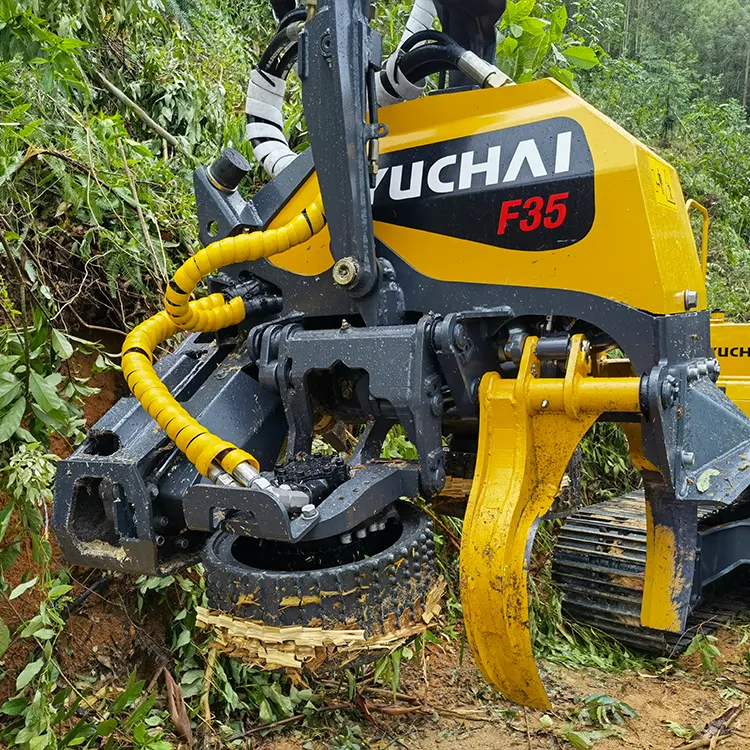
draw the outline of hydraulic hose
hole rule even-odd
[[[246,316],[245,303],[241,297],[235,297],[227,303],[220,292],[193,302],[189,297],[203,278],[222,267],[240,262],[254,261],[281,253],[308,240],[324,228],[326,223],[320,196],[300,214],[287,224],[278,228],[227,238],[202,249],[182,265],[169,285],[165,300],[166,308],[134,328],[126,338],[122,351],[122,372],[131,391],[146,411],[168,435],[202,475],[215,480],[223,471],[246,484],[258,476],[259,464],[253,456],[208,431],[178,403],[158,376],[153,366],[156,347],[182,330],[210,332],[240,323]]]
[[[122,370],[129,388],[147,412],[175,443],[202,475],[208,477],[212,467],[219,465],[231,475],[241,463],[248,462],[258,470],[258,463],[254,457],[208,431],[178,403],[158,376],[153,366],[153,355],[157,346],[173,336],[179,330],[164,310],[135,327],[127,337],[123,345]],[[191,303],[196,310],[208,311],[215,305],[223,304],[223,297],[219,293]]]
[[[214,243],[195,254],[181,266],[168,286],[165,298],[165,310],[172,322],[180,329],[195,332],[213,332],[239,323],[245,318],[245,306],[241,297],[236,297],[229,301],[206,309],[190,304],[190,297],[201,280],[220,268],[237,263],[255,261],[278,254],[307,241],[325,227],[326,220],[321,207],[322,202],[319,196],[300,214],[285,225],[275,229],[229,237]]]

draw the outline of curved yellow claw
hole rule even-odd
[[[531,639],[527,585],[529,559],[538,520],[550,509],[570,458],[583,436],[602,412],[639,412],[639,378],[589,378],[590,366],[581,336],[574,336],[565,379],[542,379],[537,376],[541,369],[535,354],[537,338],[527,339],[517,380],[503,379],[496,373],[485,375],[480,388],[480,424],[478,460],[462,536],[461,565],[462,599],[468,638],[481,672],[506,698],[531,707],[547,709],[550,705],[535,663]]]

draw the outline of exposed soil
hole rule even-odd
[[[92,663],[101,662],[101,657],[112,644],[117,644],[118,651],[132,654],[134,649],[128,647],[132,627],[121,607],[110,608],[100,596],[94,596],[76,613],[70,617],[68,627],[58,643],[61,667],[76,676]],[[102,372],[94,375],[88,384],[101,390],[87,400],[84,409],[87,426],[93,425],[127,390],[120,372]],[[33,639],[14,637],[10,647],[0,660],[0,704],[15,692],[15,677],[24,667],[37,644]],[[35,587],[11,602],[5,597],[0,598],[0,616],[13,634],[20,624],[38,613],[41,592]],[[23,580],[28,580],[36,574],[37,567],[32,558],[30,545],[23,541],[20,554],[13,568],[4,574],[11,590]],[[89,377],[96,355],[75,355],[69,362],[71,376]],[[70,596],[79,597],[88,586],[102,575],[95,571],[72,570],[75,586]],[[62,458],[69,456],[74,447],[61,435],[53,435],[51,442],[51,451]],[[51,534],[52,552],[51,572],[61,568],[64,563]],[[13,518],[7,538],[14,539]],[[0,497],[0,507],[5,503],[5,498]]]
[[[616,750],[633,747],[648,750],[678,748],[684,743],[666,727],[668,721],[699,731],[732,706],[743,705],[730,736],[717,745],[723,750],[750,749],[750,711],[744,711],[743,696],[750,693],[750,675],[743,660],[747,650],[739,630],[727,628],[718,632],[718,645],[723,654],[719,677],[704,673],[698,655],[683,658],[677,667],[660,674],[644,673],[607,674],[591,669],[570,670],[548,662],[541,666],[554,709],[550,712],[526,711],[500,698],[480,676],[467,647],[462,658],[460,643],[428,644],[423,655],[403,664],[399,693],[412,698],[394,703],[390,690],[365,691],[357,709],[342,715],[341,721],[359,725],[371,748],[405,747],[420,750],[439,748],[446,750],[536,750],[571,747],[563,738],[566,725],[582,731],[600,728],[582,724],[577,715],[580,698],[603,692],[632,706],[639,716],[622,727],[622,735],[596,742],[595,750]],[[124,684],[133,668],[147,681],[171,660],[164,636],[170,608],[150,612],[141,620],[137,615],[137,600],[131,578],[117,576],[70,614],[65,632],[56,642],[56,651],[64,677],[75,684],[84,678],[96,686]],[[292,727],[264,739],[256,735],[251,746],[268,750],[322,750],[329,747],[337,729]],[[101,392],[88,400],[85,412],[88,426],[97,421],[126,390],[119,373],[99,373],[91,381]],[[0,663],[0,703],[14,693],[15,679],[37,644],[32,639],[16,639]],[[12,630],[39,611],[39,596],[33,589],[12,602],[0,598],[0,615]],[[12,587],[21,581],[24,571],[34,571],[29,549],[23,547],[17,565],[6,576]],[[77,597],[102,576],[98,571],[72,570]],[[71,363],[80,377],[89,373],[93,357],[75,359]],[[348,703],[347,693],[329,689],[323,700],[327,703]],[[61,438],[54,441],[54,452],[64,457],[73,449]],[[63,565],[53,543],[54,567]]]
[[[91,378],[86,385],[99,389],[98,393],[87,399],[84,405],[84,413],[87,427],[90,427],[103,417],[119,398],[127,395],[127,387],[120,371],[109,371],[96,373],[91,377],[91,371],[97,355],[82,355],[76,354],[69,361],[70,375],[79,378]],[[74,448],[64,436],[54,434],[51,438],[51,451],[62,458],[69,456]],[[111,344],[111,349],[116,350],[122,342],[118,341]]]
[[[666,726],[667,721],[700,730],[732,706],[743,705],[744,691],[750,692],[750,678],[743,665],[747,647],[741,644],[741,632],[727,628],[718,633],[718,645],[725,657],[719,662],[721,673],[718,677],[706,675],[695,658],[685,658],[667,674],[629,673],[614,675],[591,669],[568,669],[547,662],[541,666],[554,709],[547,713],[523,709],[500,698],[482,679],[467,648],[461,663],[459,645],[429,646],[426,658],[403,664],[400,692],[420,699],[416,705],[401,700],[397,704],[403,711],[410,707],[414,712],[402,717],[385,716],[370,706],[372,722],[363,714],[354,718],[374,748],[404,747],[416,750],[530,750],[571,747],[562,737],[566,726],[584,732],[601,728],[581,723],[576,716],[581,699],[600,692],[628,703],[639,715],[622,727],[622,736],[602,739],[595,743],[596,750],[619,750],[632,747],[653,750],[678,748],[685,743]],[[304,730],[293,730],[281,737],[269,738],[256,746],[268,750],[297,750],[302,747],[320,750],[330,747],[330,740],[311,740]],[[743,709],[732,726],[732,735],[716,744],[724,750],[747,750],[750,746],[750,710]],[[393,705],[387,690],[375,696],[366,693],[367,702]]]

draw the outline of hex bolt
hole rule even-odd
[[[377,524],[377,529],[378,531],[382,531],[386,530],[387,525],[387,521],[382,521]]]
[[[169,526],[170,520],[167,516],[157,516],[154,520],[155,527],[162,528]]]
[[[356,531],[355,534],[358,540],[359,539],[365,539],[367,536],[367,529],[363,528]]]
[[[687,371],[687,378],[688,382],[692,382],[698,380],[700,376],[700,371],[697,365],[693,364],[688,366]]]
[[[312,504],[307,504],[302,509],[302,518],[309,521],[318,518],[319,512],[316,506]]]
[[[661,384],[661,401],[663,408],[668,409],[675,405],[675,404],[679,398],[679,383],[673,375],[668,375]]]
[[[181,536],[176,539],[175,544],[177,548],[185,550],[189,547],[190,543],[187,537]]]
[[[148,488],[149,493],[151,497],[155,499],[159,494],[159,489],[157,485],[153,483],[149,483]]]
[[[372,522],[368,527],[368,532],[371,533],[375,533],[379,530],[377,522]]]
[[[691,466],[695,464],[695,452],[681,451],[681,462],[684,467]]]
[[[464,325],[459,323],[453,328],[453,343],[459,350],[464,351],[468,348],[470,342]]]
[[[357,279],[359,272],[359,266],[355,259],[351,257],[345,257],[338,261],[333,268],[333,277],[334,281],[338,286],[345,287],[351,286]]]
[[[684,306],[687,311],[697,308],[699,300],[699,296],[697,291],[691,290],[685,290],[684,295]]]
[[[165,538],[161,535],[157,535],[155,538],[155,542],[158,547],[159,547],[163,546],[165,542]]]
[[[434,416],[438,417],[442,416],[444,408],[444,402],[442,394],[436,393],[430,400],[430,405],[431,411]]]
[[[353,538],[351,533],[345,533],[340,536],[340,542],[344,545],[349,545],[353,542]]]

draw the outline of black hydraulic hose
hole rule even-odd
[[[283,17],[280,22],[276,33],[259,60],[257,68],[259,74],[268,80],[268,76],[286,79],[298,57],[298,42],[290,38],[287,30],[292,24],[304,22],[307,14],[304,8],[297,8]],[[257,122],[272,124],[262,118],[247,115],[248,124]],[[251,143],[254,148],[265,142],[268,138],[252,138]]]
[[[401,47],[402,54],[398,62],[399,71],[413,84],[417,84],[429,75],[440,73],[450,70],[457,70],[459,61],[466,51],[449,36],[441,32],[428,29],[411,36]]]
[[[298,43],[294,43],[285,53],[278,62],[275,70],[273,74],[280,78],[286,79],[297,61],[299,52],[299,47]]]
[[[423,31],[417,32],[408,38],[401,46],[401,51],[405,53],[409,52],[418,45],[428,43],[434,43],[441,44],[445,46],[455,46],[463,52],[464,48],[459,45],[450,35],[432,29],[428,29]]]
[[[465,50],[457,45],[427,44],[405,53],[399,60],[398,65],[399,70],[411,83],[416,84],[427,76],[449,70],[457,70],[459,61]]]
[[[285,53],[289,46],[296,43],[294,40],[290,39],[286,29],[292,24],[304,22],[306,18],[306,10],[299,8],[286,15],[280,22],[276,33],[261,57],[260,57],[257,68],[261,71],[272,73],[274,65]]]

